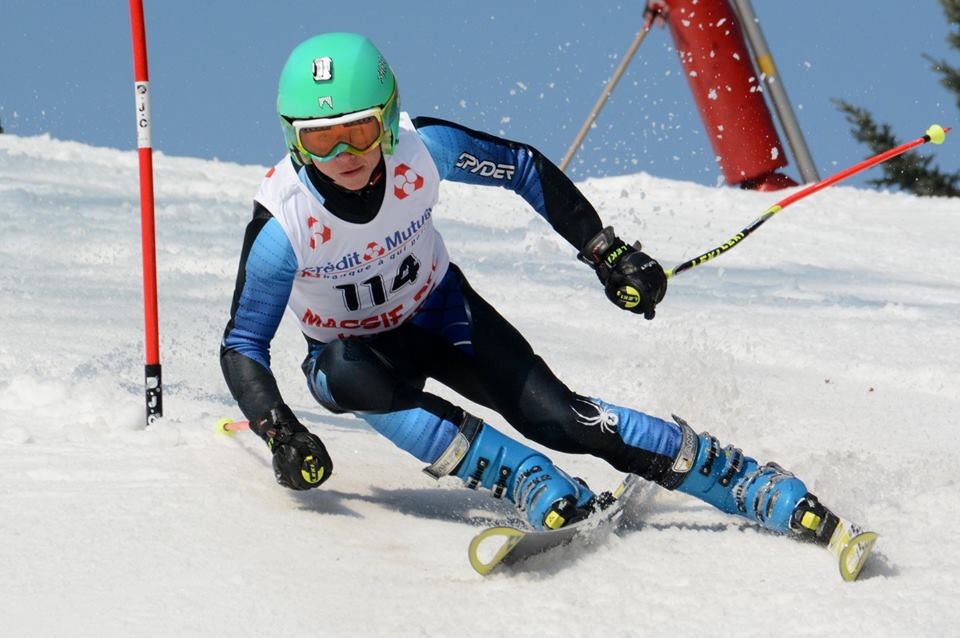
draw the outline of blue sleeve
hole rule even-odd
[[[291,244],[279,224],[263,206],[256,203],[254,217],[247,228],[238,271],[230,319],[225,330],[220,350],[221,367],[229,389],[245,416],[252,421],[258,420],[284,402],[270,368],[270,344],[278,328],[290,296],[297,269],[297,262]]]
[[[602,223],[596,211],[586,198],[560,169],[534,147],[469,129],[453,123],[433,118],[417,117],[413,121],[418,133],[431,155],[438,169],[441,179],[479,185],[500,186],[516,192],[548,222],[560,234],[579,250],[602,229]]]
[[[278,328],[290,296],[297,268],[296,258],[289,240],[277,221],[272,217],[263,224],[256,224],[256,231],[242,257],[230,322],[224,338],[224,347],[245,355],[269,369],[270,363],[269,346]]]

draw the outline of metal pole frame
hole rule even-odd
[[[654,20],[660,11],[648,9],[643,28],[638,32],[618,67],[605,86],[598,99],[560,164],[561,171],[565,171],[570,162],[580,147],[583,141],[626,69],[649,32]]]
[[[758,22],[750,0],[731,0],[733,9],[738,15],[741,28],[752,50],[757,65],[769,90],[772,102],[801,176],[805,183],[814,183],[820,179],[800,128],[787,96],[783,81],[778,75],[771,53]]]

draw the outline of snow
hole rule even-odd
[[[514,519],[505,505],[446,478],[436,485],[406,456],[353,417],[329,415],[311,400],[298,367],[305,347],[290,322],[274,342],[274,370],[288,401],[331,450],[336,474],[321,490],[294,494],[274,484],[266,447],[247,431],[230,438],[214,431],[219,416],[239,417],[220,375],[217,352],[229,309],[242,235],[263,167],[155,155],[164,419],[143,426],[143,322],[136,154],[52,139],[3,135],[0,139],[0,319],[0,635],[20,637],[64,636],[495,635],[513,636],[814,635],[836,632],[881,636],[952,634],[959,623],[960,557],[954,537],[960,514],[955,458],[960,342],[960,205],[955,201],[834,186],[784,209],[733,251],[675,278],[653,322],[619,311],[607,302],[588,268],[521,200],[507,191],[445,184],[435,218],[471,283],[521,329],[563,380],[579,391],[666,417],[672,413],[765,461],[774,460],[797,473],[827,505],[881,533],[874,556],[857,584],[843,583],[826,551],[753,529],[688,497],[660,490],[631,512],[629,529],[587,548],[571,547],[521,573],[477,576],[466,562],[466,545],[483,523]],[[672,266],[723,243],[784,195],[714,188],[638,175],[584,181],[582,188],[616,230]],[[619,474],[595,458],[553,454],[558,463],[600,489],[613,485]],[[509,430],[498,416],[465,402],[487,420]]]

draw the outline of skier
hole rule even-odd
[[[670,421],[575,392],[559,381],[522,335],[473,289],[450,257],[432,219],[441,179],[512,189],[578,251],[579,258],[594,269],[609,299],[619,307],[651,319],[667,288],[666,274],[654,258],[621,240],[568,178],[535,148],[429,117],[411,118],[401,110],[397,82],[386,60],[372,42],[358,34],[330,33],[312,37],[294,48],[280,74],[277,108],[289,153],[268,172],[255,196],[253,218],[247,227],[230,318],[222,341],[221,362],[226,382],[253,429],[269,446],[277,482],[296,491],[318,487],[331,476],[333,462],[320,438],[305,427],[283,400],[270,368],[269,345],[288,306],[306,339],[308,352],[302,368],[315,401],[334,413],[354,413],[392,442],[427,465],[425,472],[436,478],[452,475],[510,500],[536,529],[558,528],[589,515],[602,500],[584,483],[567,475],[542,454],[445,399],[423,390],[428,377],[500,415],[525,437],[557,452],[593,454],[619,469],[695,497],[775,531],[827,543],[838,521],[795,476],[773,463],[763,464],[705,433],[699,435],[681,419]]]

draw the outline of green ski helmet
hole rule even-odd
[[[292,122],[296,120],[334,117],[378,107],[382,108],[382,122],[385,133],[380,145],[383,152],[388,155],[394,152],[399,133],[399,95],[395,77],[385,58],[369,39],[359,34],[341,32],[317,35],[299,44],[290,54],[281,72],[278,90],[277,108],[288,149],[295,160],[301,164],[313,163],[313,156],[298,143],[297,134]]]

